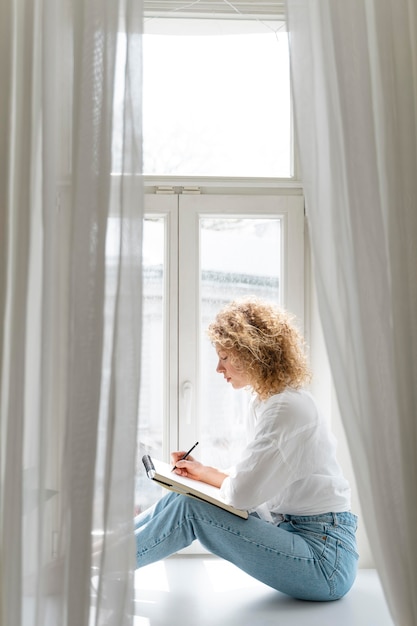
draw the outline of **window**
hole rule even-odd
[[[198,457],[203,461],[225,468],[233,462],[245,442],[236,436],[236,426],[242,419],[247,399],[245,390],[233,391],[215,371],[217,362],[216,353],[205,335],[207,326],[221,307],[232,299],[248,294],[255,294],[277,302],[290,308],[303,326],[303,199],[301,195],[277,196],[154,194],[145,196],[143,334],[139,458],[145,453],[168,460],[170,450],[190,447],[196,440],[200,441]],[[138,501],[143,509],[158,497],[160,492],[138,468]]]
[[[199,440],[198,458],[224,468],[234,462],[244,442],[236,436],[236,425],[242,418],[248,392],[232,390],[215,371],[217,358],[204,330],[224,303],[245,294],[256,294],[278,302],[292,310],[303,325],[303,199],[295,180],[287,33],[284,22],[276,14],[272,20],[265,15],[260,19],[235,19],[229,3],[215,5],[228,11],[227,19],[201,19],[199,15],[170,14],[168,19],[146,18],[143,46],[144,80],[143,84],[144,174],[149,193],[145,194],[145,219],[143,249],[143,326],[137,485],[137,502],[143,510],[160,496],[160,488],[147,479],[140,460],[145,453],[168,460],[170,451],[179,447],[186,449]],[[115,141],[113,159],[114,174],[121,170]],[[188,13],[192,13],[208,3],[190,3]],[[123,83],[123,71],[116,74],[116,102],[118,85]],[[201,194],[192,188],[202,180],[206,186]],[[121,124],[116,115],[115,127]]]
[[[161,176],[269,177],[289,178],[293,176],[293,145],[287,32],[283,21],[220,19],[187,19],[175,17],[176,19],[146,19],[143,41],[143,87],[144,175]],[[120,113],[115,120],[115,131],[113,170],[120,171],[121,164],[117,149],[117,138],[121,133],[122,119]],[[123,44],[119,50],[116,78],[115,103],[123,83]],[[123,43],[123,33],[119,40]]]

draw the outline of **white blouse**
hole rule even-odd
[[[279,514],[312,515],[330,512],[341,512],[350,510],[350,488],[336,459],[336,440],[318,409],[312,396],[307,390],[287,390],[264,401],[254,397],[250,403],[247,421],[248,443],[242,454],[240,461],[228,471],[229,475],[223,482],[221,492],[227,502],[238,508],[255,511],[265,520],[275,522]]]

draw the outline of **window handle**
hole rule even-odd
[[[186,424],[189,425],[191,424],[191,413],[193,393],[193,387],[192,382],[188,380],[183,382],[182,387],[182,393],[185,421]]]

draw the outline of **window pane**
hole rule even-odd
[[[146,453],[161,458],[164,411],[163,399],[161,391],[163,384],[163,376],[164,298],[164,252],[165,222],[162,218],[144,220],[143,241],[143,324],[141,352],[141,374],[139,404],[139,427],[137,453],[138,470],[136,474],[136,492],[137,512],[145,508],[153,503],[160,495],[160,488],[146,477],[141,461],[142,455]],[[108,398],[112,334],[112,319],[117,293],[117,274],[119,265],[120,243],[120,218],[110,217],[108,221],[106,244],[106,289],[105,312],[105,337],[103,359],[102,398]],[[104,457],[97,460],[97,479],[101,481],[105,461]],[[105,448],[104,444],[99,449],[103,452]],[[102,409],[102,420],[106,412]]]
[[[137,500],[140,504],[141,510],[152,504],[160,495],[160,488],[147,478],[142,466],[141,460],[144,453],[162,459],[162,443],[164,428],[164,342],[164,329],[165,325],[164,314],[164,271],[165,265],[164,254],[165,222],[163,218],[154,219],[145,219],[143,235],[143,307],[142,318],[143,322],[142,341],[140,394],[139,399],[139,433],[137,487]]]
[[[288,43],[283,23],[270,23],[254,22],[252,30],[248,22],[206,20],[204,34],[194,34],[199,27],[199,20],[188,20],[189,26],[185,27],[186,20],[172,19],[172,31],[162,34],[145,34],[143,47],[144,67],[143,109],[144,133],[144,173],[155,175],[184,175],[254,177],[292,177],[292,146]],[[150,20],[149,29],[156,21]]]
[[[204,444],[200,453],[204,461],[219,467],[227,467],[235,461],[244,443],[243,437],[244,429],[238,428],[245,414],[248,392],[244,390],[233,390],[216,371],[217,356],[206,335],[207,326],[224,305],[234,299],[247,295],[255,295],[282,304],[282,228],[281,218],[216,218],[201,218],[200,225],[200,299],[202,328],[200,343],[200,426],[199,431]]]

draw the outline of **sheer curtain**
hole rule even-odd
[[[86,624],[128,625],[133,621],[132,579],[135,565],[133,539],[134,490],[141,317],[141,232],[142,228],[141,159],[141,0],[6,0],[0,4],[0,317],[0,438],[0,624],[7,626],[82,626]]]
[[[292,78],[294,87],[295,115],[319,303],[319,307],[337,395],[355,469],[364,518],[377,567],[395,623],[402,626],[417,624],[417,490],[416,486],[417,466],[417,243],[417,8],[412,0],[364,0],[341,1],[325,0],[287,0]]]

